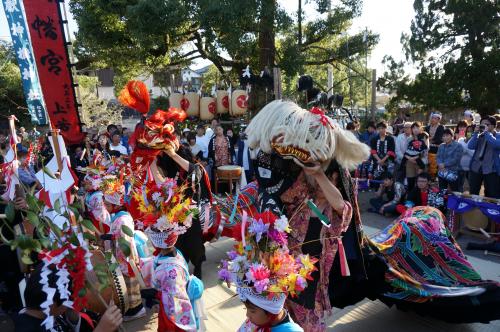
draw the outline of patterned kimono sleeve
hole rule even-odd
[[[188,282],[186,272],[176,264],[165,264],[162,268],[156,271],[156,278],[160,283],[161,298],[166,316],[171,322],[175,322],[176,326],[186,331],[197,331],[196,322],[194,313],[186,288]]]
[[[342,213],[342,215],[338,214],[335,212],[333,212],[333,222],[340,225],[340,228],[341,232],[345,232],[348,228],[352,219],[353,211],[352,205],[348,201],[344,201],[344,207]]]

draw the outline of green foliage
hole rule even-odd
[[[388,71],[379,83],[397,94],[394,99],[394,104],[406,101],[421,109],[438,109],[444,111],[451,110],[457,107],[470,107],[476,109],[482,114],[493,114],[500,105],[500,51],[499,47],[500,37],[500,5],[499,1],[483,0],[455,0],[451,1],[439,0],[414,0],[416,16],[411,25],[411,34],[401,36],[408,60],[419,66],[420,71],[413,81],[400,72],[405,63],[397,63],[388,59]]]
[[[82,75],[78,77],[80,96],[80,100],[82,105],[81,114],[82,121],[89,127],[100,127],[105,126],[111,123],[120,123],[122,117],[120,108],[113,106],[109,106],[105,100],[100,99],[97,95],[99,82],[97,77],[84,76]]]
[[[120,249],[124,254],[124,255],[128,257],[131,253],[131,249],[129,244],[126,239],[120,237],[118,240],[118,244]]]
[[[297,19],[279,6],[276,0],[250,0],[246,1],[232,0],[195,0],[191,1],[167,0],[72,0],[69,6],[79,27],[77,35],[76,53],[82,64],[97,67],[108,66],[116,71],[115,85],[119,90],[128,79],[141,74],[154,72],[170,66],[184,66],[199,58],[210,60],[214,65],[206,75],[206,90],[219,81],[224,67],[231,66],[233,81],[248,64],[256,74],[266,67],[281,67],[284,81],[293,84],[299,74],[303,74],[327,64],[333,64],[341,71],[340,67],[351,66],[356,67],[360,62],[360,58],[377,43],[379,37],[369,32],[365,43],[362,33],[349,36],[344,33],[350,28],[352,19],[360,14],[361,0],[338,0],[329,12],[330,1],[315,0],[317,14],[313,20],[303,23],[300,42],[298,36]]]
[[[128,226],[124,225],[122,225],[121,229],[123,233],[130,237],[133,237],[134,236],[133,232]]]
[[[32,127],[30,114],[29,115],[23,91],[20,71],[16,60],[16,56],[11,45],[4,42],[0,42],[0,117],[6,118],[6,117],[14,113],[20,122],[18,126],[24,126],[28,128]]]

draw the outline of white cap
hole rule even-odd
[[[287,297],[285,293],[277,293],[270,297],[255,293],[252,287],[246,286],[243,282],[237,288],[237,292],[239,295],[241,301],[247,301],[247,300],[256,306],[272,314],[279,314],[283,308],[285,301]]]
[[[192,131],[188,128],[185,128],[183,131],[183,133]]]

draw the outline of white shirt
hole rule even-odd
[[[469,149],[464,137],[460,137],[457,142],[462,146],[462,154],[463,152],[460,162],[460,166],[461,170],[465,171],[469,171],[470,169],[470,164],[475,150]]]
[[[201,150],[203,153],[202,149],[200,145],[195,143],[194,145],[190,145],[190,148],[193,155],[194,156],[196,157]]]
[[[243,152],[242,156],[242,165],[244,170],[247,171],[250,169],[248,150],[248,146],[245,139],[244,144]]]
[[[208,158],[208,146],[210,141],[211,135],[209,138],[207,135],[201,136],[196,135],[196,144],[200,146],[201,150],[203,153],[203,158]]]
[[[406,151],[409,142],[411,138],[411,135],[407,137],[405,133],[400,133],[396,138],[395,147],[396,159],[398,163],[400,163]]]
[[[127,150],[123,145],[119,144],[116,146],[112,144],[110,146],[110,150],[115,151],[121,152],[119,153],[123,155],[128,155],[128,151]]]

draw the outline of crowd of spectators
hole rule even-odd
[[[365,132],[360,134],[355,122],[348,124],[347,129],[351,130],[361,141],[370,146],[371,157],[357,169],[356,174],[359,178],[370,180],[370,186],[376,190],[375,197],[370,200],[370,211],[386,215],[399,215],[409,207],[420,205],[427,205],[446,210],[446,196],[453,192],[468,193],[472,195],[481,195],[496,199],[500,198],[500,115],[482,117],[480,121],[474,121],[477,115],[470,111],[465,111],[463,119],[454,127],[441,125],[442,117],[441,113],[433,113],[428,124],[424,126],[419,122],[405,122],[393,129],[384,121],[377,123],[370,122]]]

